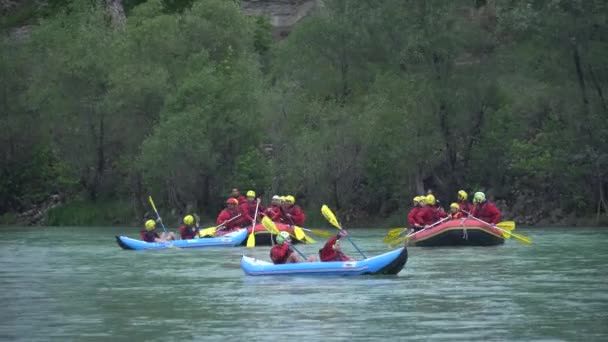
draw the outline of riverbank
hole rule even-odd
[[[124,200],[117,200],[93,202],[77,199],[63,203],[51,197],[48,202],[36,208],[31,209],[23,213],[8,213],[0,216],[0,226],[14,225],[25,226],[139,226],[145,219],[155,217],[154,212],[150,209],[139,218],[131,204]],[[557,220],[540,220],[534,223],[530,223],[520,219],[521,215],[513,214],[505,210],[502,219],[515,221],[519,227],[536,227],[551,228],[574,227],[608,227],[608,217],[591,215],[585,216],[566,215]],[[405,227],[407,213],[403,210],[386,217],[372,217],[353,214],[340,216],[339,218],[346,228],[393,227]],[[312,210],[315,208],[304,208],[307,215],[306,227],[325,227],[327,223],[318,210]],[[178,226],[181,222],[182,215],[175,209],[167,209],[160,207],[159,209],[164,222],[171,227]],[[201,226],[212,226],[215,222],[215,215],[201,214]]]

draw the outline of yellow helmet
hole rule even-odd
[[[256,196],[256,195],[255,191],[251,190],[249,190],[248,192],[247,190],[246,197],[250,197],[255,198]]]
[[[195,221],[193,216],[192,215],[188,215],[184,217],[183,222],[186,225],[190,226],[194,225],[194,223]]]
[[[463,190],[459,190],[458,193],[458,198],[462,200],[467,200],[468,196],[468,194]]]
[[[288,203],[293,204],[295,204],[295,197],[291,195],[289,195],[285,197],[285,201]]]
[[[145,227],[147,231],[150,231],[154,230],[156,226],[156,222],[153,220],[147,220],[145,223]]]
[[[453,208],[459,210],[460,208],[459,204],[454,202],[455,203],[451,203],[450,206],[450,208]]]
[[[434,205],[436,204],[436,200],[434,195],[430,194],[426,196],[425,199],[426,204]]]
[[[420,201],[420,196],[415,196],[413,199],[413,203],[416,204],[418,204]]]

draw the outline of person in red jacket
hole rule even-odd
[[[231,197],[234,198],[238,201],[238,204],[244,203],[247,200],[245,196],[241,195],[239,189],[235,188],[233,188],[231,192]]]
[[[274,195],[271,202],[271,206],[267,208],[264,210],[264,214],[272,220],[274,221],[278,221],[280,219],[281,215],[281,201],[280,196],[276,195]]]
[[[464,190],[459,190],[457,194],[458,201],[457,202],[463,216],[469,216],[464,212],[472,212],[473,208],[473,204],[467,201],[468,195]]]
[[[454,220],[463,218],[463,214],[460,210],[460,208],[459,204],[454,202],[455,203],[451,203],[450,208],[450,213],[447,215],[451,218],[450,219]]]
[[[256,197],[256,193],[252,190],[247,191],[247,200],[243,203],[239,203],[239,210],[242,215],[244,223],[245,222],[251,223],[255,217],[256,209],[257,207],[258,212],[258,220],[261,219],[261,215],[259,215],[261,213],[264,211],[264,208],[260,205],[257,204]]]
[[[166,233],[162,232],[160,236],[155,230],[156,226],[156,222],[153,220],[147,220],[145,223],[145,230],[140,231],[140,235],[142,240],[148,242],[164,242],[170,240],[176,240],[177,238],[173,232]]]
[[[423,228],[416,223],[416,216],[418,212],[421,208],[420,202],[422,196],[417,196],[413,198],[413,206],[410,210],[407,217],[408,223],[410,229],[415,230],[418,228]]]
[[[339,239],[347,235],[347,231],[341,230],[337,235],[330,238],[325,244],[323,248],[319,250],[319,254],[321,262],[342,261],[349,261],[353,259],[346,255],[341,251]]]
[[[436,200],[434,195],[428,194],[421,203],[422,207],[417,213],[415,217],[415,223],[422,227],[426,227],[435,223],[442,218],[447,217],[447,215],[442,208],[436,206]]]
[[[298,263],[303,261],[293,251],[290,247],[291,238],[288,232],[283,231],[278,235],[276,237],[276,245],[273,246],[270,251],[270,257],[274,264]]]
[[[199,229],[195,226],[195,220],[193,216],[191,215],[186,215],[183,220],[183,225],[181,225],[179,229],[180,233],[182,239],[193,239],[196,237],[198,237],[198,233]]]
[[[226,202],[226,209],[222,210],[218,216],[216,222],[217,225],[224,225],[222,231],[227,233],[236,229],[240,228],[244,223],[242,217],[229,221],[240,214],[238,208],[238,201],[234,198],[229,198]]]
[[[499,223],[500,219],[500,212],[494,203],[487,201],[484,192],[475,192],[473,202],[475,206],[471,214],[473,216],[479,219],[488,223],[495,224]]]
[[[292,225],[296,225],[300,226],[304,224],[306,217],[302,209],[297,205],[295,205],[295,196],[289,195],[285,197],[284,207],[283,207],[281,221],[286,224]]]

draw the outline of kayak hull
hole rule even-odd
[[[428,229],[417,234],[408,239],[408,246],[431,247],[456,246],[494,246],[504,244],[503,232],[496,228],[473,219],[459,219],[445,222],[435,227]]]
[[[236,231],[219,237],[203,238],[150,243],[140,240],[129,238],[125,236],[116,236],[116,240],[119,246],[128,250],[153,250],[173,248],[194,248],[217,247],[232,247],[240,245],[247,237],[247,229],[240,229]]]
[[[394,275],[400,272],[406,263],[408,258],[407,248],[404,247],[381,255],[358,261],[334,262],[307,262],[287,264],[275,264],[245,256],[241,260],[241,267],[246,275],[252,276],[285,275],[329,276],[345,276],[368,275],[376,275],[381,274]]]
[[[256,246],[269,246],[275,243],[276,236],[270,233],[261,223],[257,223],[254,228],[254,237],[255,235]],[[293,229],[291,226],[284,224],[275,222],[275,225],[280,232],[285,231],[289,233],[293,237],[295,234]],[[294,244],[298,244],[302,242],[292,237],[292,242]],[[247,227],[248,235],[251,231],[251,225]],[[245,246],[247,241],[245,240],[240,244]]]

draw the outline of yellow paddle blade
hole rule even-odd
[[[328,222],[338,229],[342,230],[342,228],[333,212],[329,208],[327,205],[323,205],[321,209],[321,212],[324,217],[328,220]]]
[[[247,248],[254,248],[255,246],[255,242],[254,227],[252,227],[252,231],[249,235],[247,241]]]
[[[505,230],[510,231],[514,230],[516,226],[514,221],[505,221],[503,222],[499,222],[499,223],[495,225],[500,228]]]
[[[387,237],[391,236],[392,237],[396,237],[401,235],[403,231],[407,230],[409,228],[393,228],[387,232]]]
[[[296,239],[299,240],[303,240],[306,236],[306,235],[302,229],[302,228],[296,226],[295,225],[293,229]]]
[[[157,212],[157,210],[154,202],[151,196],[149,196],[148,199],[151,205],[155,212]]]
[[[510,233],[512,237],[513,237],[519,241],[526,244],[531,244],[532,242],[531,238],[528,237],[523,235],[514,233]]]
[[[396,239],[393,239],[387,242],[390,246],[394,246],[403,244],[409,237],[410,236],[407,235],[400,237]]]
[[[261,222],[264,227],[272,234],[277,235],[279,235],[280,232],[273,221],[269,218],[266,216],[264,216]]]
[[[217,230],[217,227],[211,227],[200,230],[199,231],[199,237],[214,236]]]
[[[305,240],[301,240],[305,243],[308,244],[312,244],[316,243],[316,240],[312,239],[310,236],[306,235],[304,239]]]
[[[313,229],[306,230],[313,234],[318,236],[325,237],[329,237],[333,235],[335,235],[331,233],[323,230]]]

